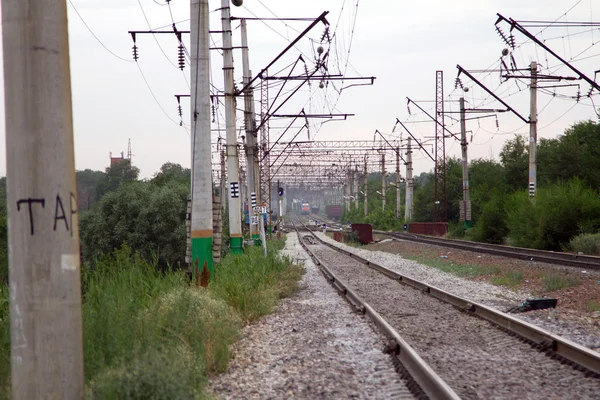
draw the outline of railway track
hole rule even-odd
[[[374,230],[373,233],[397,239],[447,247],[514,258],[548,263],[553,264],[564,265],[590,269],[600,270],[600,257],[570,253],[546,251],[508,246],[490,244],[435,237],[407,233],[389,232]]]
[[[395,344],[392,352],[398,354],[402,363],[424,392],[431,398],[463,398],[467,399],[494,398],[596,398],[600,390],[600,355],[590,350],[500,312],[400,275],[382,266],[374,264],[323,242],[313,233],[298,233],[308,251],[327,277],[348,299],[357,309],[371,317],[377,325]]]

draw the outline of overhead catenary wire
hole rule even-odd
[[[69,0],[69,3],[82,22],[88,30],[96,40],[104,49],[115,57],[123,61],[128,62],[135,62],[134,60],[130,59],[126,59],[118,55],[109,49],[97,36],[86,22],[75,6],[71,0]]]

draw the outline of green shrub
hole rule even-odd
[[[551,273],[543,275],[542,279],[544,284],[544,288],[546,292],[550,292],[559,290],[579,285],[580,281],[576,278],[562,276],[556,273]]]
[[[241,255],[230,255],[217,266],[214,280],[209,287],[218,297],[223,299],[230,305],[239,311],[244,321],[252,321],[270,312],[278,299],[294,291],[296,287],[296,283],[302,275],[302,269],[298,267],[290,267],[291,262],[288,258],[278,256],[274,249],[282,244],[283,240],[269,242],[270,250],[266,258],[261,255],[262,249],[255,247],[250,247]],[[281,283],[287,280],[287,284]]]
[[[202,366],[201,370],[211,373],[225,371],[229,358],[229,347],[238,338],[239,330],[242,326],[242,321],[238,314],[222,300],[214,298],[207,289],[180,287],[158,297],[152,306],[143,314],[144,324],[144,333],[153,333],[148,335],[149,345],[156,345],[156,341],[162,346],[183,346],[195,356],[194,363],[198,366]]]
[[[128,361],[123,361],[116,366],[105,370],[91,383],[88,392],[88,397],[95,399],[121,399],[142,400],[146,399],[165,400],[173,400],[196,399],[200,398],[200,391],[197,387],[196,382],[201,375],[193,355],[185,346],[172,348],[150,348],[140,355]]]
[[[521,271],[511,270],[503,274],[503,275],[492,278],[492,283],[496,285],[506,286],[513,288],[519,286],[523,279],[523,274]]]
[[[600,255],[600,232],[595,234],[581,234],[572,238],[569,243],[568,249],[570,249],[575,252],[579,252],[590,255]]]
[[[184,281],[183,275],[179,273],[168,273],[163,276],[156,267],[145,262],[137,255],[132,255],[130,248],[123,244],[122,249],[116,250],[111,254],[99,258],[93,270],[88,267],[82,269],[82,281],[84,292],[82,311],[86,378],[90,379],[106,366],[111,366],[125,357],[133,357],[132,353],[140,339],[136,335],[138,315],[150,306],[155,297],[175,287],[182,286]]]
[[[581,181],[576,179],[565,184],[561,183],[552,185],[546,188],[540,188],[534,201],[530,200],[526,192],[521,192],[514,195],[513,207],[508,210],[509,243],[517,246],[548,250],[560,250],[569,243],[570,239],[580,233],[582,226],[591,229],[600,227],[600,199],[596,191],[585,187]]]
[[[464,225],[464,221],[459,221],[461,222],[449,222],[448,225],[448,237],[451,238],[460,239],[465,238],[466,234],[466,230]]]
[[[484,206],[476,224],[468,233],[468,237],[472,240],[480,242],[496,244],[503,244],[508,233],[508,229],[506,221],[506,197],[500,193],[495,193],[490,200]]]

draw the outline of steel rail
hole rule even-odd
[[[418,354],[380,314],[376,311],[334,274],[326,264],[315,255],[304,242],[300,233],[294,223],[294,227],[301,245],[310,256],[313,261],[319,268],[329,282],[333,286],[357,309],[364,315],[368,316],[380,330],[384,334],[389,338],[395,341],[396,345],[394,356],[399,360],[409,373],[414,380],[427,395],[431,399],[449,399],[458,400],[460,398]],[[307,231],[320,242],[320,239],[301,222],[300,222]]]
[[[556,252],[492,244],[473,242],[435,237],[431,237],[409,233],[401,233],[373,230],[374,233],[404,240],[455,248],[463,250],[472,251],[532,261],[536,261],[548,263],[600,270],[600,257],[587,255],[581,255],[572,253]]]
[[[458,308],[483,318],[510,332],[514,333],[551,353],[586,368],[596,374],[600,374],[600,353],[599,353],[526,322],[482,304],[452,294],[429,284],[405,276],[334,245],[326,242],[311,232],[314,237],[321,243],[364,264],[388,277],[427,293],[440,300],[451,304]]]

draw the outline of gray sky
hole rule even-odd
[[[280,112],[298,113],[302,107],[313,112],[355,113],[345,122],[313,123],[310,135],[318,140],[372,139],[375,129],[390,134],[396,118],[410,122],[409,127],[416,137],[432,136],[434,124],[413,122],[427,119],[413,105],[408,115],[406,98],[431,101],[435,99],[435,70],[444,70],[444,92],[447,100],[457,100],[462,93],[471,107],[500,108],[463,75],[462,82],[471,89],[467,94],[453,88],[458,64],[467,69],[498,68],[501,51],[506,46],[495,31],[496,13],[519,20],[580,21],[600,20],[600,3],[596,0],[424,0],[412,2],[387,0],[313,0],[294,1],[270,0],[244,0],[244,7],[232,8],[233,16],[288,17],[316,17],[326,9],[335,41],[324,46],[330,49],[330,71],[345,70],[347,76],[377,76],[374,86],[347,88],[340,97],[331,83],[323,90],[315,82],[310,89],[303,89]],[[93,33],[109,50],[123,59],[108,52],[95,38],[69,3],[69,20],[76,168],[102,170],[109,164],[109,151],[116,155],[127,150],[127,140],[131,138],[135,165],[141,168],[141,177],[151,177],[167,160],[189,167],[190,138],[185,126],[181,128],[174,94],[189,94],[189,66],[182,72],[172,64],[177,64],[177,41],[173,35],[138,35],[139,63],[132,62],[132,40],[127,31],[170,26],[175,21],[179,30],[189,29],[189,0],[172,0],[170,10],[164,0],[70,0]],[[598,119],[590,99],[574,100],[552,95],[553,90],[562,95],[576,96],[578,88],[547,89],[539,95],[539,137],[554,138],[577,120]],[[592,78],[600,63],[600,29],[584,28],[548,28],[537,36]],[[251,69],[257,73],[288,44],[309,22],[248,21]],[[529,130],[515,115],[505,113],[498,115],[498,129],[494,118],[468,122],[471,159],[497,157],[504,141]],[[498,73],[476,75],[526,118],[529,113],[529,95],[525,84],[513,80],[502,83]],[[540,62],[543,71],[570,77],[574,74],[515,31],[517,47],[513,53],[517,66],[524,69],[533,59]],[[314,65],[314,50],[323,32],[323,25],[319,25],[271,70],[283,69],[295,60],[302,50],[309,64]],[[211,53],[213,84],[222,89],[221,56],[215,50]],[[415,173],[430,171],[433,165],[424,154],[415,154]],[[460,157],[460,145],[450,138],[447,143],[448,155]],[[241,81],[241,54],[235,52],[236,82]],[[183,121],[189,125],[189,100],[182,99]],[[211,29],[219,30],[220,12],[211,12]],[[0,174],[5,175],[5,152],[1,150]],[[239,42],[238,24],[234,22],[234,44]],[[217,108],[218,121],[223,123],[224,107]],[[220,1],[210,0],[211,11],[220,8]],[[586,95],[590,86],[582,82],[580,92]],[[457,110],[457,103],[447,102],[446,109]],[[431,114],[434,103],[422,103]],[[457,133],[460,127],[456,124],[449,129]],[[222,38],[212,35],[217,46]],[[276,121],[271,125],[282,126],[285,121]],[[502,23],[501,28],[508,33],[509,27]],[[185,44],[189,43],[189,35],[184,35]],[[307,140],[305,132],[298,139]],[[536,34],[541,28],[530,28]],[[142,73],[155,97],[150,92]]]

